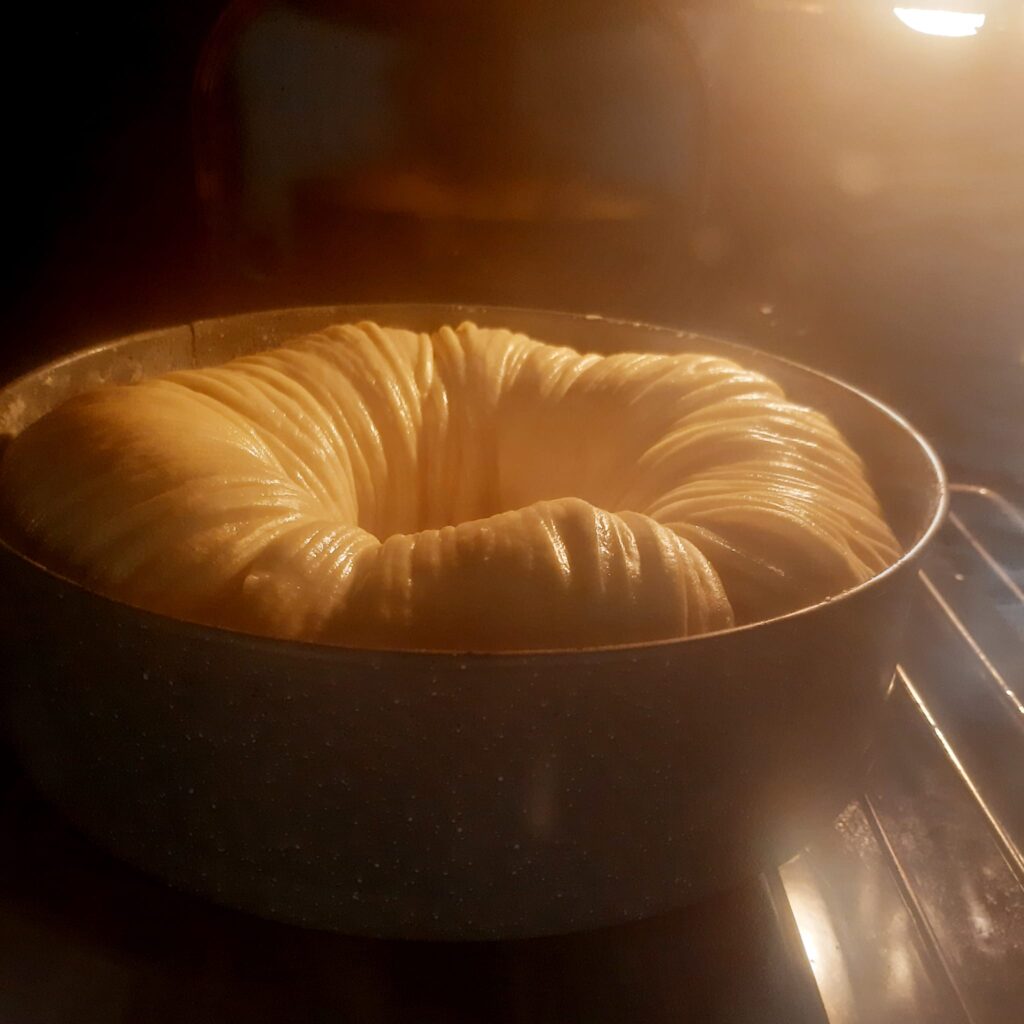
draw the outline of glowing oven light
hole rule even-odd
[[[964,37],[976,35],[986,22],[986,15],[981,13],[933,9],[894,7],[893,12],[902,23],[913,30],[924,34],[951,37]]]

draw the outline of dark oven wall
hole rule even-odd
[[[638,2],[545,3],[366,3],[361,0],[233,4],[238,24],[257,24],[244,46],[229,39],[221,66],[245,140],[217,131],[230,164],[223,209],[200,203],[196,190],[192,82],[220,3],[159,1],[61,13],[21,7],[10,25],[20,58],[4,65],[11,113],[7,233],[14,258],[6,275],[0,360],[5,376],[76,345],[143,328],[272,304],[419,298],[484,300],[577,308],[676,323],[740,338],[845,376],[896,405],[935,439],[956,477],[1024,492],[1024,339],[1024,137],[1019,123],[1024,104],[1024,16],[1019,3],[988,3],[987,23],[973,38],[934,38],[908,29],[885,4],[759,2],[699,3]],[[287,199],[290,257],[261,264],[237,243],[249,212],[237,196]],[[295,128],[297,118],[330,123],[364,142],[317,149]],[[285,130],[314,154],[275,164],[275,140]],[[445,54],[423,88],[423,60]],[[368,88],[383,53],[394,67]],[[280,192],[283,171],[305,169]]]

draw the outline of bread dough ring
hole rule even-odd
[[[356,647],[492,651],[589,647],[681,637],[779,615],[855,586],[891,563],[899,552],[856,455],[825,416],[787,400],[778,384],[725,358],[698,354],[583,355],[505,330],[461,326],[424,334],[365,324],[337,326],[219,367],[180,371],[132,385],[106,387],[72,398],[13,440],[0,467],[0,493],[15,521],[54,564],[108,595],[167,615],[255,633]]]

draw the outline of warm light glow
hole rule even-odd
[[[807,856],[799,855],[780,868],[780,874],[804,950],[821,995],[829,1020],[850,1021],[856,1018],[857,1002],[844,946],[833,925],[833,914],[826,891],[822,887],[822,879]]]
[[[964,37],[977,35],[978,31],[984,26],[987,15],[980,13],[946,10],[896,7],[892,11],[902,23],[915,31],[930,35],[953,37]]]

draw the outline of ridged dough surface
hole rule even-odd
[[[54,564],[108,595],[169,615],[262,634],[357,647],[493,651],[582,647],[681,637],[772,617],[834,595],[873,576],[899,555],[858,457],[824,415],[789,401],[774,381],[718,356],[646,354],[584,355],[504,330],[448,326],[428,335],[364,323],[334,327],[219,367],[180,371],[131,385],[102,387],[67,401],[12,440],[0,466],[0,495],[17,525]]]

